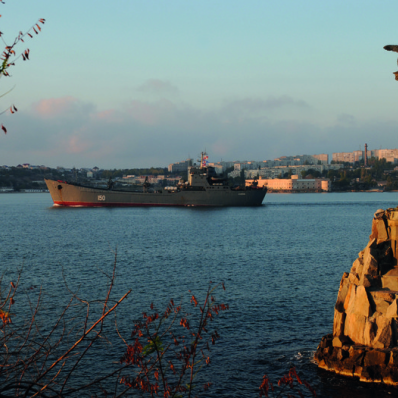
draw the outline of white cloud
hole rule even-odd
[[[0,153],[3,164],[15,165],[19,163],[44,164],[54,167],[58,165],[84,167],[96,165],[105,168],[117,168],[163,166],[195,155],[206,148],[210,156],[210,161],[229,160],[261,160],[274,158],[283,155],[326,153],[355,150],[364,142],[373,147],[395,147],[396,122],[381,120],[351,122],[353,117],[346,115],[336,116],[336,122],[325,128],[315,119],[300,120],[294,117],[296,109],[312,109],[305,101],[284,97],[273,99],[245,99],[226,103],[218,109],[210,111],[179,104],[169,100],[147,101],[134,100],[116,109],[97,111],[94,105],[67,97],[43,100],[33,106],[31,113],[21,112],[6,119],[5,124],[9,132],[1,137]],[[275,108],[284,110],[272,119],[265,116]]]
[[[138,91],[150,94],[167,95],[175,95],[179,94],[179,89],[168,81],[164,81],[159,79],[150,79],[146,81],[141,85],[137,87],[137,91]]]

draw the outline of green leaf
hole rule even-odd
[[[149,355],[157,351],[163,352],[164,349],[163,344],[159,336],[157,336],[145,346],[144,347],[142,353],[143,351],[143,355]]]

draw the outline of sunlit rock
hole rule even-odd
[[[397,299],[395,299],[388,307],[386,311],[386,316],[392,318],[398,317],[398,308]]]
[[[391,319],[381,315],[376,318],[377,330],[377,334],[373,342],[372,346],[375,348],[390,348],[392,344],[392,330]]]
[[[341,280],[336,300],[333,327],[333,334],[324,336],[315,354],[315,358],[320,368],[347,376],[354,377],[364,382],[379,382],[398,386],[398,242],[398,208],[385,210],[377,210],[372,221],[371,232],[368,243],[364,249],[358,253],[358,258],[354,262],[349,273],[345,272]]]
[[[333,332],[333,336],[335,337],[339,337],[344,335],[344,325],[346,314],[335,309],[334,319]]]

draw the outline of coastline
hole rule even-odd
[[[398,190],[385,191],[379,190],[381,191],[376,191],[372,190],[370,191],[269,191],[268,190],[267,195],[272,194],[310,194],[317,193],[321,194],[340,193],[393,193],[398,192]],[[49,193],[49,191],[47,190],[32,190],[26,189],[28,190],[14,191],[0,191],[0,194],[9,194],[30,193]]]
[[[0,191],[0,194],[11,194],[28,193],[49,193],[49,191],[47,190],[32,190],[26,189],[28,190],[14,191],[3,191],[5,192]]]
[[[357,190],[339,191],[316,191],[312,190],[314,191],[267,191],[267,195],[272,194],[298,194],[317,193],[321,194],[340,193],[383,193],[398,192],[398,190],[385,191],[381,190],[380,191],[370,190],[361,190],[355,191]]]

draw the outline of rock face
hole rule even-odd
[[[398,267],[397,263],[398,253],[398,208],[385,210],[380,209],[376,212],[372,224],[372,232],[367,246],[358,255],[352,266],[350,273],[344,273],[341,280],[335,307],[333,329],[333,334],[324,336],[315,353],[315,358],[319,367],[342,375],[355,377],[367,382],[382,382],[387,384],[398,385]]]

